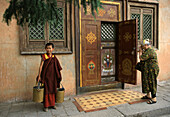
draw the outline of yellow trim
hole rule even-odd
[[[81,40],[82,42],[81,38],[81,34],[82,36],[81,31],[81,1],[79,0],[79,4],[80,8],[79,6],[79,11],[80,25],[80,87],[82,87],[82,52],[81,54],[82,51]],[[119,11],[119,17],[118,21],[120,21],[121,16],[120,18],[121,14],[120,16],[120,3],[116,2],[106,1],[101,1],[101,3],[111,4],[115,4],[118,5]]]
[[[48,55],[46,53],[45,55],[45,59],[49,59]]]
[[[121,4],[117,2],[107,1],[101,1],[101,3],[114,4],[120,5]]]
[[[43,54],[45,55],[45,59],[49,59],[48,55],[47,54]],[[54,55],[51,56],[54,57]]]
[[[79,21],[80,27],[80,87],[82,87],[82,67],[81,69],[82,61],[82,56],[81,51],[82,53],[81,48],[81,0],[79,0],[79,4],[80,8],[79,6],[79,11],[80,23]]]

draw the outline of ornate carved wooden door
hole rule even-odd
[[[127,20],[129,21],[124,21],[119,23],[118,26],[119,31],[118,32],[117,49],[117,67],[116,69],[118,81],[131,84],[136,84],[137,82],[137,74],[135,68],[135,67],[137,60],[137,53],[136,49],[137,45],[137,21],[135,20]]]
[[[99,85],[101,81],[101,77],[100,68],[101,70],[100,63],[100,51],[101,33],[100,28],[101,23],[98,21],[93,21],[83,20],[81,25],[82,27],[82,31],[81,29],[82,35],[82,39],[81,43],[82,47],[81,54],[82,62],[81,66],[82,72],[82,84],[83,88],[85,86]]]

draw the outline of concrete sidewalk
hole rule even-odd
[[[89,112],[87,113],[83,112],[79,112],[76,107],[72,102],[74,98],[67,98],[64,102],[60,104],[56,104],[57,108],[57,110],[49,109],[49,111],[47,112],[43,112],[43,105],[40,103],[29,102],[11,103],[1,103],[0,106],[0,117],[125,117],[152,117],[152,116],[159,117],[170,117],[170,80],[167,81],[159,82],[158,85],[157,99],[157,103],[149,105],[150,104],[146,104],[146,102],[134,104],[131,105],[127,103],[125,104],[109,107],[107,109],[99,111]],[[130,89],[141,92],[141,87],[137,88]]]

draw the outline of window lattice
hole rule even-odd
[[[56,25],[51,24],[50,27],[49,39],[53,39],[62,40],[64,39],[64,20],[63,16],[64,18],[63,13],[63,8],[58,8],[58,19],[59,17],[57,27],[54,26]]]
[[[101,25],[101,41],[111,41],[112,39],[112,41],[116,40],[116,25],[115,24],[103,23]]]
[[[44,39],[44,27],[43,23],[37,23],[39,24],[35,27],[31,25],[29,27],[29,39],[32,40],[37,40]]]
[[[131,14],[131,19],[138,19],[138,40],[140,40],[140,22],[141,18],[140,20],[140,14]]]
[[[152,15],[144,14],[143,17],[143,39],[150,39],[151,41],[152,37]]]

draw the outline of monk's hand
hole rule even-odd
[[[38,78],[37,82],[40,82],[41,78],[39,75]]]

